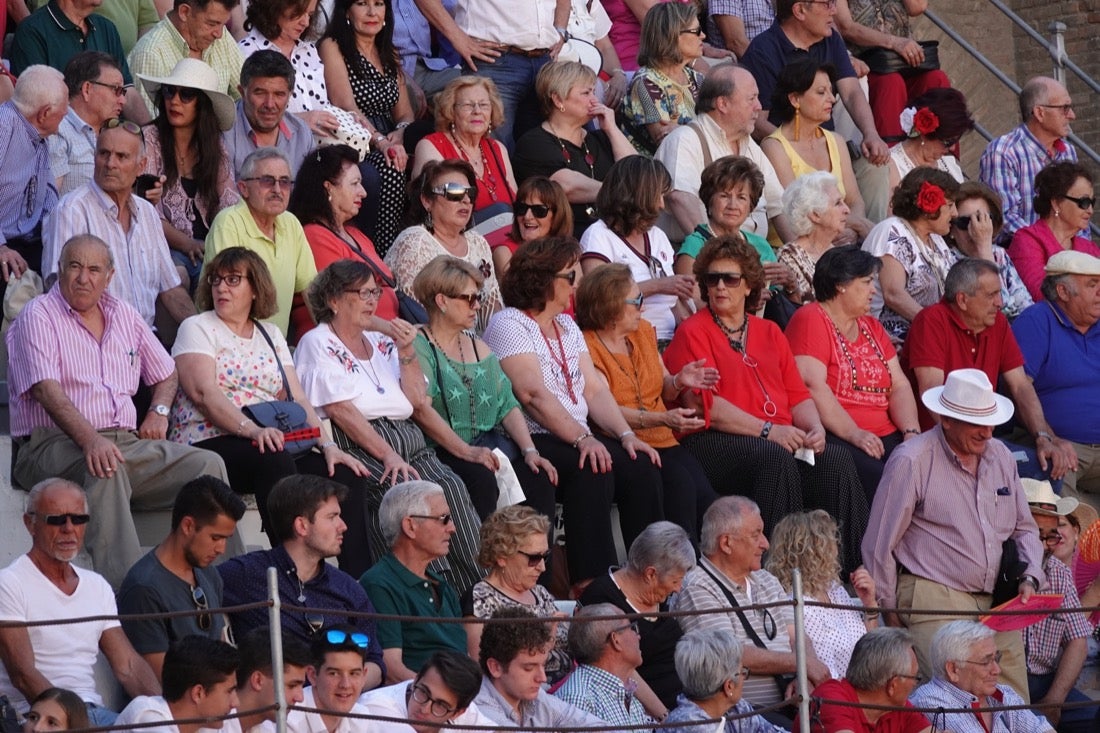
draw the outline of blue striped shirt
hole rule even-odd
[[[25,237],[33,233],[46,216],[57,205],[58,195],[51,169],[47,142],[17,109],[11,100],[0,105],[0,175],[0,241],[6,242],[11,239]]]

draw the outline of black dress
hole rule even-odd
[[[387,164],[385,155],[381,150],[373,149],[360,165],[363,175],[363,184],[368,193],[355,220],[371,240],[381,258],[389,249],[402,225],[406,204],[406,174]],[[348,75],[356,105],[379,133],[388,134],[395,129],[392,112],[399,99],[400,91],[397,73],[387,74],[374,66],[359,53],[355,59],[347,60]]]
[[[603,130],[587,131],[583,148],[555,135],[538,126],[525,133],[517,142],[513,162],[517,183],[536,175],[549,177],[559,170],[569,169],[602,182],[615,161],[610,140]],[[579,239],[584,230],[597,219],[594,203],[571,203],[574,223],[574,236]]]
[[[675,671],[674,658],[675,646],[684,633],[676,617],[661,617],[651,621],[644,617],[638,619],[643,664],[638,669],[638,673],[649,685],[664,705],[670,710],[676,706],[676,697],[682,690],[682,684]],[[619,568],[611,568],[607,573],[596,577],[587,587],[580,598],[580,605],[587,606],[602,603],[611,603],[626,613],[633,613],[637,611],[628,601],[611,576],[611,572]],[[667,601],[660,604],[658,611],[667,612],[669,608]]]

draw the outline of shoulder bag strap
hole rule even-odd
[[[700,127],[693,121],[686,125],[693,130],[699,139],[704,157],[704,166],[708,166],[713,162],[709,144],[704,133]]]
[[[762,648],[767,649],[766,645],[760,638],[751,625],[733,594],[726,587],[714,574],[700,562],[697,566],[711,577],[727,599],[730,605],[737,614],[746,633],[756,646]]]
[[[384,285],[392,289],[396,289],[396,280],[387,276],[376,264],[359,249],[349,247],[355,254],[363,260],[372,271],[375,277]],[[328,224],[319,223],[324,227],[330,231],[335,237],[340,238],[338,234]]]
[[[254,324],[270,347],[272,351],[282,379],[283,385],[287,400],[294,401],[294,397],[290,389],[289,383],[282,363],[273,341],[261,324],[258,320],[253,319]]]

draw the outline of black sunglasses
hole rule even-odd
[[[716,287],[720,282],[725,284],[726,287],[731,288],[738,287],[742,281],[743,275],[739,273],[719,272],[708,272],[704,274],[704,281],[708,287]]]
[[[483,299],[481,292],[474,292],[476,293],[450,295],[446,297],[465,301],[471,308],[475,308],[479,307]]]
[[[577,274],[575,270],[571,270],[566,273],[556,273],[554,277],[566,280],[571,286],[576,284]]]
[[[521,550],[517,550],[517,553],[525,557],[529,567],[535,567],[540,563],[548,563],[551,557],[551,552],[549,551],[542,553],[529,553]]]
[[[87,524],[90,520],[90,514],[82,514],[66,513],[64,514],[51,514],[41,515],[45,523],[50,526],[64,526],[67,522],[71,522],[75,526]],[[32,516],[38,516],[33,512],[28,512]]]
[[[431,193],[437,196],[441,196],[448,201],[455,202],[460,202],[467,196],[472,203],[477,197],[477,190],[475,186],[465,185],[453,182],[449,182],[437,186],[431,189]]]
[[[768,640],[774,640],[777,635],[777,626],[774,618],[768,608],[758,609],[758,615],[762,620],[765,634]]]
[[[209,606],[207,598],[204,591],[201,586],[195,585],[191,590],[192,598],[197,610],[201,612],[197,617],[197,622],[200,629],[206,631],[210,629],[212,624],[212,620],[211,616],[208,612]]]
[[[1062,198],[1072,202],[1078,206],[1082,210],[1095,207],[1096,197],[1088,197],[1084,196],[1080,197],[1063,196]]]
[[[537,219],[542,219],[548,216],[552,211],[550,206],[539,204],[530,204],[519,202],[514,203],[514,213],[516,217],[524,217],[529,210]]]
[[[195,100],[200,93],[199,89],[168,84],[162,84],[160,90],[163,97],[166,100],[176,97],[182,102],[189,103]]]
[[[699,36],[703,33],[703,28],[700,26],[693,28],[687,28],[680,31],[681,34],[690,34],[694,35]]]

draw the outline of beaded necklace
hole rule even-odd
[[[485,146],[492,144],[483,137],[478,144],[478,151],[483,172],[483,177],[479,180],[483,182],[485,188],[489,193],[493,201],[498,201],[497,190],[497,182],[488,163],[485,153]],[[452,140],[456,149],[459,153],[462,159],[467,162],[474,168],[473,163],[466,153],[464,146],[460,144],[456,136],[452,132]]]
[[[559,351],[559,354],[555,354],[553,347],[539,324],[535,321],[536,327],[546,346],[551,359],[558,367],[563,377],[567,393],[572,403],[576,405],[579,401],[574,389],[572,377],[568,366],[560,329],[555,321],[552,322]]]
[[[626,358],[631,367],[631,372],[627,372],[623,366],[619,358],[620,354],[611,351],[611,350],[600,334],[596,332],[597,338],[612,358],[612,360],[618,368],[631,382],[635,388],[637,404],[638,409],[644,412],[647,411],[644,405],[640,381],[640,377],[632,358],[633,349],[630,340],[625,340],[627,351]]]
[[[587,165],[590,173],[589,177],[595,179],[595,158],[587,144],[587,136],[583,135],[580,145],[584,152],[584,161]],[[547,128],[557,141],[561,149],[563,159],[567,167],[570,166],[572,159],[570,152],[566,149],[565,141],[554,131],[549,122],[546,122]]]
[[[882,387],[866,386],[858,384],[856,363],[849,350],[848,340],[841,332],[836,323],[829,314],[822,309],[833,327],[837,342],[843,355],[849,366],[851,377],[851,387],[853,391],[875,394],[885,394],[892,391],[892,387]],[[886,359],[877,342],[872,336],[862,321],[857,319],[858,332],[872,347],[876,356],[888,373],[889,367]],[[856,343],[860,337],[857,335]]]
[[[476,412],[473,381],[468,372],[469,364],[466,362],[462,342],[464,333],[460,332],[456,341],[461,369],[456,368],[454,360],[447,356],[442,345],[437,340],[429,325],[424,327],[424,329],[429,338],[429,342],[435,353],[437,368],[442,360],[441,355],[446,358],[464,386],[467,396],[471,430],[476,426]],[[446,390],[440,373],[438,375],[441,401],[449,424],[451,419]]]

